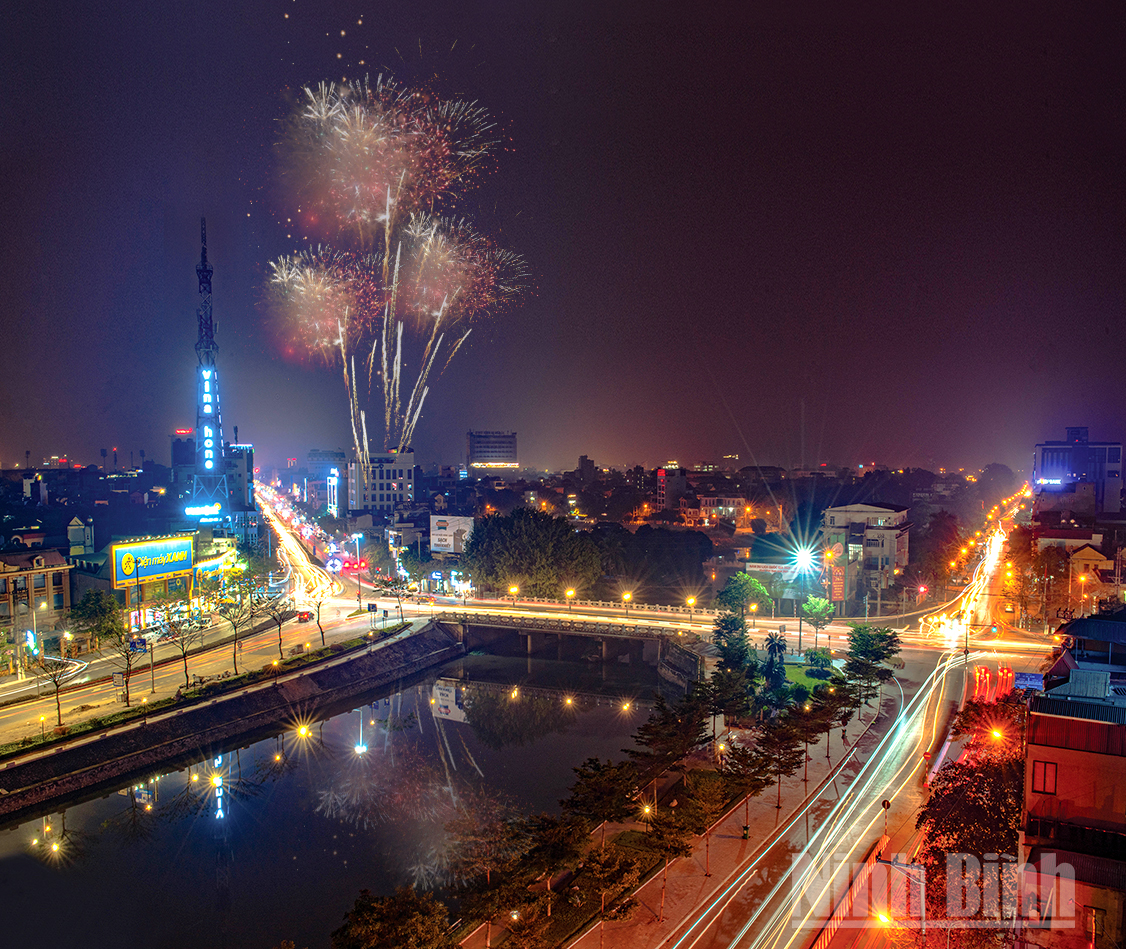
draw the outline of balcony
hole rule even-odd
[[[1070,851],[1119,860],[1126,851],[1126,833],[1093,828],[1047,818],[1030,817],[1026,820],[1025,833],[1027,838],[1035,838],[1040,843],[1034,844],[1029,840],[1030,845],[1043,846],[1047,844]]]

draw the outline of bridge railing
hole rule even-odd
[[[716,617],[720,611],[708,608],[646,603],[632,601],[628,607],[632,609],[689,616]],[[521,603],[541,604],[562,606],[567,605],[604,609],[609,608],[623,608],[624,604],[621,600],[613,601],[576,600],[570,601],[548,598],[528,597],[517,594],[517,601]],[[512,597],[501,596],[491,600],[485,600],[481,597],[476,598],[485,602],[511,603]]]
[[[444,611],[434,615],[437,622],[460,623],[536,630],[550,632],[570,632],[589,635],[604,633],[616,636],[641,638],[670,637],[676,636],[686,638],[697,636],[698,634],[675,630],[659,624],[634,622],[594,621],[566,618],[509,616],[504,614],[455,611]]]

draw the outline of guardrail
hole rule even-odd
[[[699,635],[678,630],[671,630],[661,625],[632,622],[588,621],[567,618],[531,617],[510,616],[503,614],[448,611],[434,614],[437,622],[472,624],[486,626],[519,628],[550,632],[567,632],[589,635],[608,634],[616,636],[651,639],[675,635]]]

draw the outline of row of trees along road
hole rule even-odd
[[[225,580],[205,580],[199,594],[216,604],[214,612],[230,626],[233,635],[232,662],[235,675],[239,672],[238,662],[241,639],[252,625],[264,618],[272,620],[277,628],[279,657],[284,658],[282,650],[282,626],[292,614],[292,608],[285,595],[268,590],[268,577],[277,570],[277,565],[252,558],[242,570],[233,571]],[[73,628],[88,635],[92,650],[107,658],[124,673],[124,703],[130,706],[130,681],[136,665],[144,654],[136,650],[137,634],[128,628],[123,607],[111,591],[87,590],[81,600],[72,607],[70,618]],[[186,595],[171,594],[148,601],[143,605],[159,614],[165,631],[165,638],[179,654],[183,667],[186,687],[190,686],[189,654],[204,643],[205,630],[194,627]],[[35,674],[55,687],[58,724],[62,726],[61,705],[58,693],[69,670],[61,658],[40,654],[33,665]]]
[[[646,721],[640,725],[623,761],[590,758],[574,769],[576,777],[559,815],[514,816],[503,808],[467,807],[460,818],[447,825],[455,883],[453,890],[465,918],[483,920],[489,947],[494,922],[502,918],[509,932],[504,944],[527,948],[544,944],[553,908],[563,896],[552,891],[550,882],[562,868],[583,866],[573,879],[570,900],[593,901],[600,924],[628,913],[634,904],[627,896],[639,879],[638,853],[607,841],[607,825],[635,820],[647,824],[646,845],[662,861],[662,917],[669,861],[691,852],[693,834],[705,839],[705,873],[710,873],[710,830],[728,802],[744,798],[744,822],[749,824],[749,800],[774,785],[781,808],[781,780],[796,773],[808,760],[808,748],[836,726],[844,731],[873,684],[883,681],[882,671],[871,673],[868,665],[886,662],[899,650],[895,631],[856,626],[850,636],[849,659],[864,677],[851,681],[837,674],[812,690],[798,684],[785,686],[785,640],[776,634],[767,641],[769,675],[760,671],[756,652],[748,647],[745,625],[732,612],[723,623],[720,668],[674,703],[658,695]],[[424,949],[449,946],[446,927],[449,912],[441,902],[404,887],[385,899],[363,893],[332,938],[336,949],[352,949],[405,944]],[[717,715],[748,728],[751,740],[731,747],[717,770],[689,770],[689,759],[713,738],[708,726]],[[661,806],[656,797],[656,780],[669,769],[685,775],[677,807]],[[544,891],[529,889],[538,880]]]
[[[669,602],[670,590],[701,589],[704,585],[703,564],[712,554],[712,542],[701,532],[672,531],[643,525],[633,533],[620,525],[600,524],[588,532],[576,532],[567,519],[522,507],[506,515],[493,515],[478,522],[466,545],[460,564],[478,589],[504,593],[515,584],[523,596],[561,599],[566,589],[575,589],[579,598],[618,598],[624,590],[630,591],[635,602],[646,602],[646,596]]]

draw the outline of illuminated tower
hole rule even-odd
[[[196,268],[199,281],[200,307],[198,311],[199,337],[195,347],[198,358],[196,438],[195,468],[191,498],[194,507],[219,504],[214,513],[228,513],[228,490],[215,357],[218,350],[214,337],[211,278],[214,270],[207,260],[205,219],[201,219],[202,258]]]

